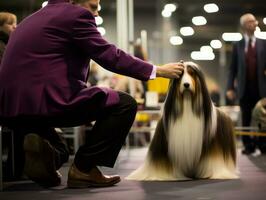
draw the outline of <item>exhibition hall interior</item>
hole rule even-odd
[[[152,200],[170,199],[207,200],[225,199],[240,200],[265,200],[266,170],[266,3],[261,0],[222,0],[218,1],[200,0],[100,0],[94,23],[87,23],[98,30],[97,34],[87,37],[91,40],[98,35],[112,47],[114,46],[142,61],[152,64],[152,72],[149,80],[139,80],[125,75],[122,66],[117,66],[118,70],[112,70],[112,63],[102,61],[105,51],[98,57],[96,46],[81,53],[77,49],[75,56],[80,59],[87,52],[92,53],[87,58],[87,77],[83,84],[88,88],[108,88],[125,93],[134,98],[137,106],[136,113],[113,167],[97,166],[102,173],[108,175],[119,174],[120,181],[112,185],[94,185],[90,182],[87,187],[70,187],[69,175],[77,152],[91,142],[89,136],[96,133],[94,126],[97,120],[90,120],[77,126],[60,126],[55,128],[65,139],[70,156],[59,170],[61,174],[61,183],[53,187],[46,187],[28,176],[24,169],[24,160],[16,157],[24,153],[16,141],[18,137],[13,128],[1,123],[2,117],[0,113],[0,200],[32,199],[89,200],[103,199]],[[62,3],[67,4],[75,4],[71,1],[63,0],[0,0],[0,51],[3,56],[0,60],[0,81],[7,62],[12,44],[12,34],[24,26],[23,22],[50,6]],[[17,19],[16,28],[2,48],[2,26],[6,25],[1,17],[1,12],[13,13]],[[156,73],[167,63],[179,63],[183,68],[177,78],[156,77]],[[4,105],[6,86],[4,91],[0,91],[0,109]],[[77,2],[90,2],[89,7],[99,0],[82,0]],[[105,129],[111,137],[115,137],[115,129],[109,130]],[[66,28],[53,27],[61,34]],[[65,14],[61,19],[70,18],[71,12]],[[97,116],[102,114],[102,110],[96,110]],[[38,21],[39,28],[44,20]],[[123,127],[122,119],[119,126]],[[32,29],[33,33],[35,28],[33,23]],[[136,67],[140,61],[136,61]]]

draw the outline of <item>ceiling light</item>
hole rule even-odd
[[[263,17],[263,22],[266,26],[266,17],[264,19]]]
[[[223,40],[226,41],[239,41],[244,37],[239,33],[234,33],[230,32],[232,33],[223,33],[222,36]]]
[[[100,33],[102,36],[106,34],[105,28],[101,27],[97,27],[97,29]]]
[[[222,42],[219,40],[212,40],[210,43],[211,47],[215,49],[218,49],[222,47]]]
[[[170,43],[173,45],[181,45],[183,43],[183,39],[179,36],[174,36],[170,37]]]
[[[211,4],[206,4],[204,5],[204,9],[207,13],[211,13],[218,12],[219,11],[219,7],[214,3],[209,3]]]
[[[42,7],[45,7],[48,3],[48,1],[44,1],[42,4]]]
[[[206,45],[207,46],[202,46],[200,49],[201,52],[213,52],[213,50],[210,46]]]
[[[194,60],[214,60],[215,58],[215,56],[213,52],[209,52],[203,51],[204,52],[200,51],[193,51],[191,54],[191,58]]]
[[[175,4],[167,4],[164,6],[164,10],[168,11],[169,12],[174,12],[176,9],[177,8]]]
[[[266,37],[266,32],[262,32],[260,28],[257,26],[255,32],[254,33],[255,37],[256,37],[260,39],[264,39],[265,41]]]
[[[168,18],[172,15],[172,12],[165,10],[163,10],[161,14],[162,14],[163,17]]]
[[[180,33],[184,36],[190,36],[194,34],[194,31],[192,27],[186,26],[188,27],[184,27],[180,28]]]
[[[103,18],[99,16],[97,16],[95,17],[96,25],[101,25],[103,22]]]
[[[202,16],[197,16],[192,18],[192,22],[193,24],[198,26],[203,25],[205,25],[207,22],[206,18]]]
[[[255,32],[254,34],[256,38],[257,36],[257,38],[266,40],[266,32],[263,32],[259,31],[261,32]]]
[[[262,30],[257,26],[255,30],[255,32],[260,32]]]

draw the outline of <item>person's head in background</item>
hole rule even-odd
[[[249,36],[253,36],[257,26],[258,26],[258,22],[253,14],[249,13],[247,13],[243,15],[240,18],[240,24],[244,32],[245,33]]]
[[[0,32],[4,33],[9,36],[15,29],[17,25],[17,19],[16,15],[13,14],[8,12],[0,12]]]
[[[73,3],[77,5],[79,5],[83,7],[89,11],[95,16],[98,16],[99,14],[98,12],[100,0],[72,0]]]
[[[147,61],[148,57],[147,59],[147,53],[145,52],[143,47],[139,38],[138,38],[135,43],[134,46],[134,56],[142,60]]]

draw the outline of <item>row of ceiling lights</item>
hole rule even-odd
[[[204,46],[200,48],[200,51],[193,51],[191,54],[191,58],[195,60],[211,60],[215,59],[215,56],[213,52],[213,49],[218,49],[222,47],[222,43],[219,39],[215,39],[210,42],[210,46]],[[166,4],[163,9],[161,13],[163,17],[167,18],[171,17],[172,13],[176,11],[178,5],[174,4]],[[222,37],[224,41],[238,41],[242,39],[242,35],[239,33],[224,33],[223,32]],[[192,23],[197,26],[201,26],[207,24],[207,19],[203,16],[196,16],[192,18]],[[209,3],[211,4],[205,4],[203,8],[207,13],[214,13],[219,11],[219,7],[215,4],[213,3]],[[180,27],[180,34],[184,36],[191,36],[194,34],[194,30],[191,26]],[[103,18],[101,16],[97,16],[96,18],[95,16],[96,23],[98,27],[97,28],[101,35],[105,35],[107,33],[106,32],[105,28],[100,26],[103,22]],[[182,37],[178,36],[172,36],[169,41],[173,45],[179,45],[183,44],[183,40]],[[266,39],[266,32],[261,32],[258,26],[255,33],[255,36],[259,38]],[[42,7],[46,6],[48,3],[48,1],[44,1],[42,5]],[[266,18],[264,18],[262,23],[266,24]],[[99,11],[101,10],[101,6],[99,6]],[[205,47],[210,47],[208,48]]]
[[[208,48],[208,46],[203,46],[199,52],[192,52],[191,55],[192,58],[196,58],[198,57],[201,59],[208,59],[208,55],[212,54],[210,55],[211,60],[214,56],[214,54],[211,47]],[[165,4],[163,12],[162,10],[162,15],[165,17],[170,17],[171,15],[177,8],[175,4]],[[101,35],[105,35],[106,34],[106,30],[102,27],[99,25],[103,24],[103,19],[101,16],[97,16],[96,18],[95,16],[96,25],[98,26],[97,28]],[[192,19],[193,24],[198,25],[204,25],[208,22],[207,21],[203,16],[197,16]],[[194,31],[192,27],[183,27],[180,29],[180,33],[184,36],[189,36],[194,34]],[[204,10],[209,13],[217,12],[220,9],[214,4],[208,4],[204,6]],[[170,43],[174,45],[179,45],[183,43],[183,39],[179,36],[172,36],[170,39]],[[214,40],[212,41],[211,42],[211,46],[214,48],[221,48],[222,44],[219,40]],[[44,1],[41,6],[44,7],[48,4],[48,1]],[[99,11],[101,10],[101,6],[99,6]]]
[[[210,46],[204,46],[199,50],[201,51],[193,51],[191,54],[191,58],[195,60],[211,60],[215,59],[215,56],[213,52],[213,49],[219,49],[222,47],[222,43],[220,40],[216,39],[210,42]],[[172,13],[176,11],[177,7],[178,8],[176,4],[166,4],[163,9],[161,13],[164,18],[168,18],[171,17]],[[242,39],[242,34],[240,33],[235,33],[232,32],[228,33],[223,33],[221,38],[225,41],[238,41]],[[192,23],[197,26],[201,26],[207,24],[207,19],[203,16],[196,16],[192,18]],[[214,13],[219,11],[219,7],[216,4],[212,3],[208,3],[210,4],[205,4],[203,8],[207,13]],[[191,36],[194,34],[194,30],[191,26],[180,27],[180,34],[183,36]],[[169,40],[172,45],[179,45],[183,44],[183,40],[181,36],[176,35],[169,38],[171,39]],[[255,36],[262,39],[266,39],[266,32],[261,32],[259,27],[258,26],[255,32]],[[266,24],[266,18],[264,18],[262,23]],[[210,48],[205,48],[208,47]]]
[[[218,49],[222,47],[222,43],[220,40],[216,39],[210,42],[211,46],[207,45],[208,46],[202,46],[199,51],[192,51],[191,54],[191,58],[194,60],[211,60],[215,59],[215,55],[213,52],[213,48]],[[172,14],[177,8],[176,4],[166,4],[161,14],[162,14],[163,17],[167,18],[171,17]],[[197,26],[201,26],[207,24],[207,19],[203,16],[196,16],[192,18],[192,23]],[[214,13],[219,11],[219,7],[215,4],[214,3],[210,3],[203,6],[205,12],[210,13]],[[191,26],[180,27],[180,34],[184,36],[190,36],[194,34],[194,30]],[[183,40],[182,37],[175,35],[177,36],[174,36],[170,37],[170,43],[173,45],[179,45],[183,44]]]

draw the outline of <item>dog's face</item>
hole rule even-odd
[[[184,65],[184,71],[182,77],[180,79],[180,83],[179,92],[182,94],[184,94],[184,92],[190,92],[195,95],[196,89],[197,80],[196,82],[197,77],[195,69],[199,67],[194,63],[190,62],[185,62]]]
[[[167,121],[169,121],[169,115],[166,113],[171,113],[171,118],[175,119],[183,113],[183,107],[184,101],[191,100],[191,105],[194,113],[198,116],[201,116],[203,112],[205,117],[209,116],[211,112],[211,100],[209,96],[205,81],[204,75],[198,65],[192,62],[184,62],[184,71],[180,79],[172,79],[169,87],[167,97],[165,103],[164,114],[165,112],[164,119],[165,127],[167,127]]]

